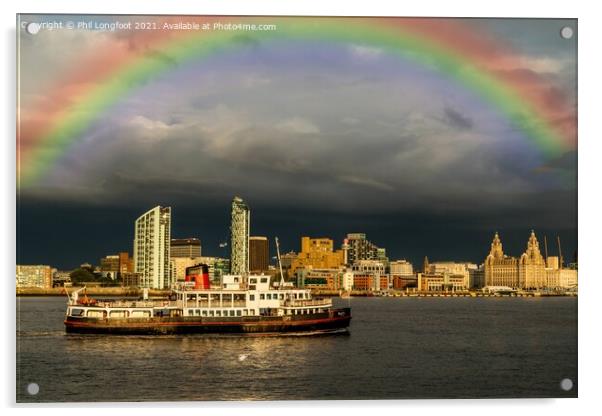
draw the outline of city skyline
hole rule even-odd
[[[387,256],[390,261],[407,260],[417,268],[422,264],[424,257],[428,257],[432,261],[467,261],[482,264],[488,253],[484,248],[490,243],[492,236],[504,238],[505,252],[512,256],[517,257],[524,252],[525,242],[531,232],[535,230],[543,242],[544,236],[548,237],[548,255],[553,256],[558,256],[557,236],[563,238],[557,233],[546,234],[542,233],[535,228],[520,230],[513,230],[508,236],[502,231],[495,231],[480,237],[478,241],[487,241],[486,245],[480,244],[479,250],[483,253],[463,253],[457,250],[440,250],[441,255],[432,255],[437,251],[426,247],[424,254],[420,254],[419,250],[407,250],[408,253],[414,253],[414,255],[405,255],[397,250],[392,250],[386,245],[373,238],[371,233],[356,230],[345,232],[339,239],[327,233],[313,232],[295,234],[294,232],[285,233],[284,244],[283,239],[279,234],[269,235],[267,240],[272,240],[277,236],[281,241],[281,252],[301,252],[301,237],[333,239],[333,250],[340,250],[344,242],[350,234],[365,234],[365,238],[372,244],[386,250]],[[133,252],[130,238],[130,247],[115,247],[111,241],[107,241],[109,248],[96,257],[87,256],[64,263],[49,260],[43,261],[22,261],[17,264],[48,264],[61,270],[73,269],[86,262],[96,264],[97,260],[105,256],[109,253],[120,251]],[[231,244],[229,235],[225,239],[212,239],[217,243],[204,246],[204,255],[225,258],[230,258]],[[180,234],[173,234],[173,222],[177,223],[177,209],[175,215],[170,214],[170,225],[172,242],[181,239],[181,235],[193,236],[185,239],[198,239],[205,241],[210,240],[201,233],[197,233],[188,230]],[[565,265],[575,261],[576,252],[567,251],[567,246],[563,241],[561,248]],[[269,259],[273,260],[275,256],[275,247],[270,244],[269,253]],[[158,205],[154,208],[146,209],[146,213],[142,215],[138,214],[139,219],[162,206]],[[238,198],[233,199],[248,208],[245,201]],[[253,228],[254,222],[250,227],[250,234],[260,234]],[[230,222],[232,219],[232,213],[228,211]],[[230,225],[225,225],[230,235]],[[174,207],[166,207],[171,211]],[[253,218],[257,217],[256,211]]]

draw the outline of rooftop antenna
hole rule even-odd
[[[278,237],[275,237],[275,241],[276,245],[278,262],[280,275],[280,281],[279,288],[282,289],[284,285],[284,280],[282,267],[280,254],[279,247],[279,242]]]
[[[545,256],[546,262],[548,258],[548,251],[547,242],[547,238],[545,234],[544,236],[544,242]]]
[[[560,261],[559,268],[562,269],[563,267],[563,258],[562,254],[561,249],[560,237],[558,235],[557,238],[558,245],[559,257],[559,263]]]

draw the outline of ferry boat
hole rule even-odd
[[[285,283],[280,269],[281,282],[271,285],[269,275],[224,275],[218,287],[210,287],[207,265],[199,265],[200,273],[186,272],[186,281],[178,284],[173,290],[169,300],[148,300],[148,289],[141,300],[96,300],[80,294],[85,287],[70,293],[64,324],[67,332],[72,333],[149,334],[202,333],[220,333],[259,334],[347,332],[351,318],[351,308],[334,308],[330,298],[314,299],[310,290],[297,288]]]
[[[350,308],[333,308],[331,299],[313,299],[310,290],[287,287],[271,287],[269,283],[270,277],[266,275],[247,276],[230,275],[224,277],[221,287],[213,289],[200,288],[193,282],[183,282],[173,292],[174,300],[125,300],[103,301],[79,295],[83,288],[73,292],[69,298],[65,321],[66,331],[70,333],[151,334],[197,333],[258,333],[263,334],[286,333],[319,333],[347,331],[351,317]]]

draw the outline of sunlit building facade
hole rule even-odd
[[[496,232],[492,241],[489,255],[486,258],[484,264],[485,286],[503,286],[516,288],[519,287],[518,260],[513,257],[506,256],[503,251],[501,240],[498,233]]]
[[[554,267],[546,267],[546,262],[539,248],[539,243],[533,229],[527,242],[527,248],[520,258],[511,257],[504,255],[502,248],[502,244],[497,232],[492,242],[490,252],[484,261],[485,286],[502,286],[514,288],[529,289],[537,289],[555,286],[558,279],[551,270],[557,267],[551,257],[548,266]]]
[[[145,287],[157,289],[171,288],[170,257],[171,225],[171,207],[166,207],[156,206],[139,217],[135,223],[134,254],[134,270],[140,277],[139,287]]]
[[[344,254],[343,250],[334,251],[333,240],[328,238],[312,238],[305,236],[301,238],[301,252],[297,254],[296,258],[292,258],[290,271],[294,274],[297,269],[302,268],[327,269],[335,269],[344,265]]]
[[[257,272],[268,271],[270,262],[269,259],[269,241],[267,237],[261,236],[250,236],[249,239],[249,248],[250,252],[249,265],[249,270],[252,272]]]
[[[16,281],[17,287],[27,287],[48,288],[52,288],[52,268],[48,265],[16,265]]]
[[[250,250],[249,246],[250,226],[250,210],[247,204],[239,197],[235,197],[232,202],[231,213],[231,236],[230,247],[231,253],[230,260],[231,274],[248,274],[249,270]]]

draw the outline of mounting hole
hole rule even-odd
[[[561,380],[560,385],[561,389],[565,391],[569,391],[572,390],[573,386],[573,383],[571,379],[567,378]]]
[[[572,28],[568,26],[566,26],[561,29],[560,34],[563,39],[567,39],[567,40],[572,38],[574,33]]]
[[[38,384],[36,383],[29,383],[27,386],[27,392],[28,394],[33,396],[38,394],[40,389]]]
[[[41,27],[40,23],[32,22],[26,25],[26,31],[30,34],[34,35],[38,33],[40,31]]]

